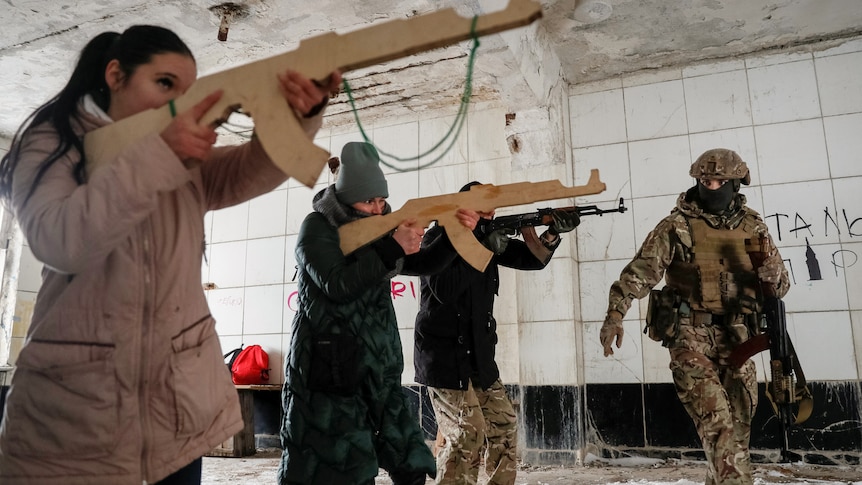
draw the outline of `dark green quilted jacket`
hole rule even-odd
[[[313,212],[306,217],[300,229],[295,250],[298,270],[299,310],[294,319],[289,354],[286,360],[281,437],[284,450],[278,475],[280,485],[301,484],[340,485],[372,483],[380,468],[397,473],[421,471],[434,476],[435,462],[419,427],[418,416],[409,407],[401,385],[403,366],[402,349],[390,292],[390,277],[397,273],[417,275],[438,272],[457,255],[449,243],[406,257],[394,240],[388,237],[344,257],[340,249],[337,227],[321,213]]]

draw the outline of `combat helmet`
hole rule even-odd
[[[750,175],[749,170],[746,164],[737,153],[728,149],[718,148],[709,150],[700,155],[690,168],[690,176],[698,180],[705,177],[722,180],[729,180],[736,179],[740,180],[742,184],[750,185]]]

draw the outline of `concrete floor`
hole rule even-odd
[[[591,485],[622,484],[641,485],[658,484],[689,485],[704,484],[705,464],[701,462],[683,462],[670,460],[665,462],[632,461],[626,466],[595,462],[587,466],[572,468],[546,467],[522,467],[515,485]],[[255,485],[274,484],[280,457],[280,450],[267,450],[245,458],[219,458],[205,457],[203,464],[203,485],[229,484]],[[862,466],[840,467],[818,466],[798,463],[789,465],[754,465],[755,485],[765,485],[790,483],[828,485],[862,485]],[[391,482],[382,470],[374,483],[378,485],[389,485]],[[434,483],[429,479],[427,484]]]

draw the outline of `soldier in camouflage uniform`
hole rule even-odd
[[[679,196],[675,209],[654,228],[610,290],[608,311],[599,335],[606,356],[613,354],[612,343],[620,347],[623,335],[623,318],[634,300],[650,295],[650,309],[647,315],[649,336],[670,349],[670,367],[678,396],[694,422],[702,442],[708,465],[705,484],[752,484],[749,451],[750,427],[758,396],[754,361],[749,360],[738,369],[729,365],[728,358],[734,348],[757,332],[756,315],[760,308],[757,290],[761,281],[773,284],[780,298],[789,290],[788,273],[763,221],[756,212],[745,206],[745,196],[738,193],[741,184],[750,184],[749,170],[737,153],[726,149],[713,149],[704,153],[691,166],[689,174],[697,180],[696,185]],[[746,251],[746,241],[765,236],[773,248],[762,266],[755,270]],[[663,278],[666,284],[662,290],[652,290]]]
[[[415,327],[414,354],[416,381],[427,386],[440,433],[437,454],[437,484],[475,485],[483,453],[489,485],[510,485],[515,483],[517,459],[517,428],[515,411],[502,383],[495,360],[495,348],[497,341],[497,324],[492,314],[494,299],[499,287],[498,265],[523,270],[539,270],[547,265],[560,242],[560,234],[574,229],[580,223],[576,215],[557,210],[554,214],[554,222],[542,236],[538,236],[533,227],[520,228],[523,239],[510,239],[506,230],[495,231],[480,240],[495,253],[484,272],[476,270],[460,257],[455,258],[441,273],[420,277],[421,299]],[[443,227],[436,226],[426,231],[422,246],[448,242]],[[480,217],[491,218],[494,214],[470,212],[472,217],[465,225],[475,229]],[[463,192],[478,183],[473,182],[462,187]]]

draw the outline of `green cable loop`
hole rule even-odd
[[[404,168],[398,167],[381,159],[382,164],[398,172],[407,172],[426,168],[436,163],[451,150],[457,140],[465,122],[470,100],[472,93],[472,82],[476,51],[480,44],[475,28],[479,17],[474,15],[471,25],[471,35],[473,42],[469,56],[467,73],[465,79],[465,86],[461,98],[460,106],[452,125],[442,139],[425,152],[413,157],[398,157],[382,150],[375,146],[366,133],[359,118],[352,92],[347,79],[343,77],[343,88],[348,97],[357,125],[364,141],[375,147],[380,155],[402,162],[419,160],[437,150],[452,136],[451,140],[440,155],[430,161],[413,168]]]

